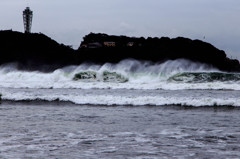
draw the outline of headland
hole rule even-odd
[[[45,71],[52,70],[69,65],[78,65],[84,62],[91,62],[101,64],[108,62],[112,63],[116,63],[122,60],[130,58],[138,60],[142,60],[156,62],[163,62],[167,60],[173,60],[182,58],[191,60],[197,62],[209,64],[217,68],[222,71],[231,72],[240,72],[240,65],[238,60],[228,58],[223,50],[220,50],[208,43],[198,40],[193,40],[181,37],[171,39],[167,37],[144,38],[140,37],[141,38],[122,36],[112,36],[105,34],[99,34],[91,33],[85,36],[78,49],[75,50],[68,46],[61,44],[41,33],[28,33],[26,34],[9,30],[7,31],[0,31],[0,64],[12,62],[17,62],[20,70],[21,69]]]

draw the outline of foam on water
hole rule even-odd
[[[121,105],[142,106],[146,105],[157,106],[171,105],[192,106],[198,106],[196,107],[203,106],[240,106],[240,99],[231,98],[227,99],[215,98],[190,98],[188,97],[184,98],[154,97],[150,96],[138,97],[126,97],[106,95],[90,96],[67,96],[69,97],[63,96],[43,96],[39,97],[27,96],[15,96],[9,95],[11,96],[4,96],[3,99],[14,101],[55,101],[57,100],[67,102],[71,102],[75,104],[84,105],[106,105],[110,106],[117,105]]]
[[[204,106],[240,106],[240,97],[239,99],[240,91],[228,91],[230,92],[222,91],[220,92],[216,90],[211,92],[207,91],[200,91],[195,92],[191,90],[186,91],[182,92],[176,91],[177,92],[159,90],[155,91],[148,91],[143,92],[138,90],[113,90],[109,91],[101,90],[88,90],[56,89],[51,90],[45,89],[36,91],[36,89],[21,89],[10,91],[6,89],[0,89],[0,93],[2,93],[2,98],[4,102],[5,100],[12,101],[52,101],[69,102],[80,105],[109,105],[107,106],[120,105],[142,106],[146,105],[157,106],[171,105],[192,106],[197,106],[195,107]]]
[[[229,80],[209,80],[193,82],[189,82],[190,76],[183,76],[185,72],[193,75],[199,73],[205,75],[213,73],[219,73],[221,72],[209,65],[198,63],[183,59],[175,60],[171,60],[161,63],[153,63],[144,61],[140,61],[128,59],[122,61],[117,64],[113,64],[107,63],[103,65],[98,65],[85,63],[78,66],[70,66],[59,69],[49,73],[45,73],[36,71],[32,72],[18,70],[15,64],[2,65],[0,68],[0,87],[7,88],[66,88],[89,89],[161,89],[169,90],[190,89],[225,89],[240,90],[240,83],[239,79],[235,80],[230,78]],[[77,74],[85,74],[92,71],[95,76],[96,73],[96,78],[87,79],[81,80],[83,79],[74,80]],[[172,77],[175,77],[181,73],[182,76],[178,76],[178,79],[181,77],[183,79],[187,77],[189,79],[185,80],[168,80]],[[235,75],[239,77],[239,73]],[[222,72],[221,74],[226,74]]]

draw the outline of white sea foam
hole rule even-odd
[[[120,94],[116,95],[109,95],[102,94],[104,95],[95,94],[97,95],[91,94],[71,94],[59,93],[55,94],[43,93],[35,94],[27,92],[27,93],[22,92],[14,93],[8,93],[4,92],[2,98],[3,100],[18,101],[56,101],[71,102],[75,104],[84,105],[106,105],[110,106],[115,105],[125,105],[140,106],[147,105],[158,106],[171,105],[194,106],[240,106],[240,99],[232,97],[231,98],[227,97],[217,97],[195,96],[190,95],[185,97],[181,96],[182,97],[174,96],[151,95],[138,96],[132,95],[125,96]]]
[[[163,89],[168,90],[191,89],[225,89],[240,90],[240,81],[225,81],[223,82],[219,81],[215,81],[198,83],[194,83],[171,81],[168,80],[170,77],[176,74],[186,72],[220,72],[216,69],[215,69],[209,65],[198,63],[192,62],[188,60],[181,59],[177,60],[170,60],[163,63],[155,63],[133,60],[128,59],[122,61],[117,64],[113,64],[107,63],[103,65],[99,65],[89,64],[85,63],[78,66],[70,66],[62,68],[50,73],[44,73],[36,71],[33,72],[21,71],[18,70],[15,64],[2,65],[0,68],[0,87],[7,88],[65,88],[88,89],[149,89]],[[118,74],[123,76],[128,79],[128,82],[122,83],[111,81],[109,82],[103,81],[103,72],[115,72]],[[75,75],[81,72],[85,72],[90,71],[96,72],[98,78],[90,80],[80,80],[74,81],[73,79]]]

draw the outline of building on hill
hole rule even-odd
[[[95,43],[91,43],[87,44],[87,48],[101,48],[102,46],[103,45],[98,42],[93,42]]]
[[[104,46],[100,43],[98,42],[94,42],[92,43],[86,43],[88,44],[84,43],[79,46],[81,47],[79,48],[100,48]]]
[[[89,46],[86,44],[82,44],[81,43],[80,48],[87,48]]]
[[[109,47],[115,47],[116,45],[116,43],[114,42],[104,42],[104,46]]]
[[[127,46],[130,47],[134,46],[134,42],[129,42],[128,41]]]

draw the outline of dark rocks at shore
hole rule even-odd
[[[155,62],[160,62],[171,59],[172,60],[183,58],[198,62],[210,64],[218,68],[223,71],[240,72],[240,65],[238,60],[232,60],[226,57],[225,52],[216,48],[210,44],[199,40],[192,40],[180,37],[172,39],[164,37],[162,38],[132,38],[124,36],[111,36],[104,34],[95,34],[91,33],[85,37],[78,50],[75,50],[68,46],[60,44],[43,34],[27,34],[11,31],[0,31],[0,64],[12,62],[17,62],[20,69],[50,71],[68,65],[77,65],[86,62],[91,62],[101,64],[108,62],[116,63],[124,59],[130,58],[140,60],[145,60]]]

